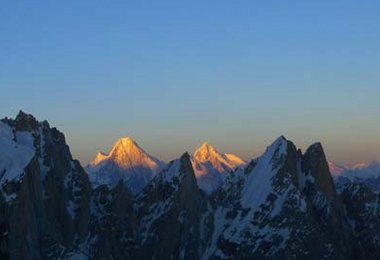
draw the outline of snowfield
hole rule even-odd
[[[35,150],[33,144],[33,139],[32,135],[28,132],[15,132],[11,127],[4,123],[0,121],[0,187],[6,183],[15,180],[19,180],[23,175],[25,167],[29,164],[35,153]]]

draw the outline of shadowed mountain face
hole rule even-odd
[[[201,193],[197,185],[189,154],[185,153],[181,158],[171,162],[166,170],[160,173],[142,192],[137,198],[136,202],[137,212],[140,220],[141,220],[139,229],[140,243],[143,253],[142,257],[165,259],[175,259],[179,258],[190,259],[199,259],[200,233],[201,235],[200,220],[202,216],[202,207],[204,203]]]
[[[111,179],[95,178],[96,185],[91,186],[88,176],[77,161],[73,160],[63,134],[45,122],[39,122],[32,116],[22,112],[14,119],[3,119],[0,124],[0,259],[206,259],[245,258],[258,259],[379,259],[379,196],[362,183],[347,183],[337,194],[322,147],[319,143],[310,146],[304,154],[290,141],[282,137],[273,142],[262,155],[244,166],[238,158],[220,153],[208,144],[204,145],[192,156],[186,153],[167,165],[148,155],[131,138],[123,138],[117,141],[109,154],[99,154],[90,168],[118,169],[124,170]],[[196,165],[210,164],[214,170],[223,176],[223,183],[211,193],[202,192]],[[129,177],[141,172],[137,165],[150,170],[142,186],[132,192]],[[90,179],[105,171],[89,172]],[[151,171],[161,167],[160,171]]]

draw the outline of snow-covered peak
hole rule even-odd
[[[209,160],[209,159],[215,157],[223,155],[217,150],[217,149],[207,142],[204,142],[194,153],[194,158],[198,160],[203,162]]]
[[[246,163],[244,161],[235,155],[231,154],[224,154],[218,151],[215,147],[205,141],[193,154],[193,161],[196,163],[200,163],[202,164],[207,163],[211,164],[219,173],[225,172],[224,171],[233,169],[241,165],[243,165]]]
[[[161,162],[147,153],[130,137],[122,137],[115,142],[108,155],[101,152],[98,153],[95,158],[91,163],[92,167],[100,164],[106,160],[111,160],[120,167],[126,169],[133,167],[147,167],[153,169],[158,167]]]
[[[247,163],[235,155],[231,154],[223,154],[210,144],[205,141],[194,153],[191,160],[199,188],[203,190],[207,193],[211,193],[222,185],[223,185],[226,173],[231,171],[238,167],[246,164]]]
[[[92,184],[95,187],[99,185],[105,184],[112,187],[117,184],[121,179],[125,181],[134,194],[138,192],[162,169],[165,164],[158,159],[150,155],[146,152],[130,137],[122,137],[115,142],[108,154],[100,152],[96,155],[95,159],[86,167],[88,173]]]
[[[109,154],[111,156],[115,158],[116,159],[124,159],[125,156],[138,156],[142,154],[146,154],[144,150],[137,145],[137,144],[132,138],[128,137],[122,137],[117,140],[114,144]]]
[[[130,137],[123,137],[121,138],[120,138],[116,141],[111,150],[111,153],[123,151],[129,151],[138,150],[142,150],[135,141]]]
[[[274,140],[272,144],[268,146],[268,150],[279,147],[280,146],[286,145],[288,141],[282,134],[281,136]]]
[[[271,190],[270,190],[272,179],[277,173],[283,162],[287,153],[288,145],[288,141],[282,136],[275,140],[257,160],[257,163],[248,177],[246,181],[243,189],[241,202],[243,206],[248,208],[253,207],[260,205],[264,202]]]
[[[260,164],[264,165],[268,165],[272,167],[272,169],[278,167],[285,155],[286,155],[287,151],[288,142],[286,138],[282,136],[281,136],[275,140],[271,145],[267,147],[266,151],[258,158],[257,165],[258,167]]]

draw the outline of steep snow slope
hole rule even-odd
[[[0,122],[0,187],[6,183],[16,179],[20,179],[23,175],[25,167],[29,164],[35,153],[35,150],[33,144],[33,138],[30,132],[22,131],[16,131],[8,125],[3,122]]]

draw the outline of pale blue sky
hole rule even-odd
[[[192,151],[205,139],[224,152],[233,152],[246,159],[260,154],[267,145],[282,133],[302,148],[315,141],[321,141],[330,159],[340,163],[369,161],[380,158],[380,1],[353,0],[285,1],[220,1],[2,1],[0,11],[0,116],[15,116],[19,108],[32,113],[39,119],[46,119],[64,132],[75,156],[85,164],[100,150],[107,151],[118,137],[128,135],[136,139],[145,150],[165,160],[176,158],[185,150]]]

